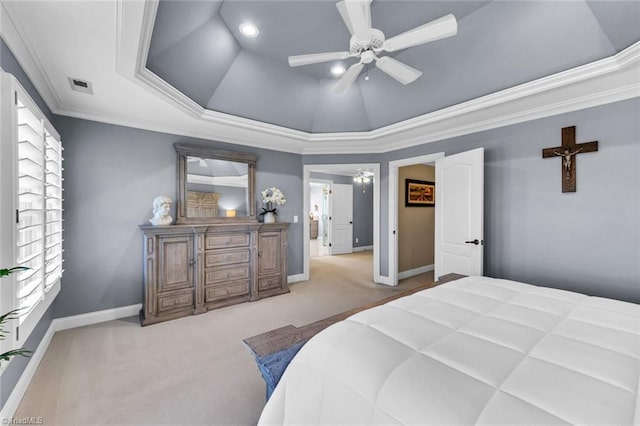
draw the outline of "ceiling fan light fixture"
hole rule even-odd
[[[362,192],[366,194],[366,185],[370,182],[371,182],[373,174],[371,172],[359,170],[357,175],[353,178],[354,182],[362,185]]]
[[[250,38],[254,38],[258,36],[259,32],[259,30],[255,24],[249,22],[245,22],[241,24],[240,23],[239,29],[240,33],[246,37]]]
[[[371,50],[367,50],[361,53],[361,59],[362,63],[367,64],[371,63],[374,60],[375,56],[374,52]]]
[[[345,70],[344,66],[340,65],[336,65],[331,68],[331,74],[337,77],[338,76],[342,76],[340,75],[344,74]]]

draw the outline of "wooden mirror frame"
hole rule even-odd
[[[196,224],[246,222],[257,222],[256,212],[255,191],[255,176],[257,157],[253,154],[221,150],[216,149],[201,145],[182,143],[175,143],[174,146],[177,156],[177,193],[176,224]],[[187,193],[186,187],[187,181],[187,156],[192,156],[245,163],[248,165],[248,215],[237,217],[187,217],[186,199]]]

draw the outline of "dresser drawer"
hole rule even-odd
[[[275,276],[263,277],[258,279],[258,290],[261,291],[277,288],[280,288],[282,283],[282,277],[279,275]]]
[[[246,249],[222,250],[214,250],[210,251],[205,254],[205,268],[216,266],[233,264],[240,263],[248,263],[250,259],[250,251],[247,247]]]
[[[249,264],[243,264],[241,265],[237,265],[221,267],[209,269],[205,269],[205,285],[209,285],[219,283],[239,280],[248,279],[249,277]]]
[[[164,312],[176,309],[188,307],[193,306],[193,291],[188,291],[190,292],[176,293],[169,295],[158,296],[158,312]]]
[[[213,235],[209,235],[205,237],[205,250],[226,248],[235,247],[245,247],[249,245],[250,238],[248,233],[239,233],[235,234],[229,234]]]
[[[205,288],[205,302],[209,302],[213,301],[232,297],[236,296],[240,296],[249,294],[249,283],[248,279],[243,281],[233,282],[226,285],[213,286]]]

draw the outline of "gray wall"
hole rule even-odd
[[[62,291],[55,303],[55,316],[60,317],[140,303],[142,299],[142,235],[137,226],[147,223],[150,217],[152,200],[158,195],[166,195],[176,200],[176,157],[173,142],[203,143],[216,148],[250,152],[258,156],[256,179],[257,191],[273,186],[279,187],[287,197],[287,204],[279,208],[279,221],[292,222],[293,215],[305,215],[302,203],[302,168],[300,155],[236,146],[218,142],[206,141],[65,117],[57,117],[57,129],[61,133],[65,151],[65,272],[62,282]],[[291,224],[289,232],[289,275],[302,273],[302,222]],[[171,213],[175,219],[175,202]]]
[[[329,180],[339,184],[347,184],[353,186],[353,247],[364,247],[373,245],[373,182],[368,182],[365,193],[362,192],[362,185],[354,183],[353,177],[315,172],[310,172],[310,178]],[[356,244],[356,238],[358,238],[358,242]]]
[[[359,184],[354,184],[354,201],[353,205],[354,223],[353,237],[354,247],[360,247],[373,246],[373,188],[374,182],[372,181],[366,184],[366,192],[362,193],[362,186]],[[358,242],[355,241],[358,237]]]

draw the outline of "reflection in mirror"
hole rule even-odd
[[[248,208],[249,199],[248,182],[249,167],[247,163],[192,156],[187,156],[187,198],[186,202],[187,212],[187,217],[195,218],[210,217],[237,217],[249,215]]]
[[[174,143],[177,156],[177,212],[176,224],[242,223],[257,222],[255,194],[255,178],[257,157],[253,154],[215,149],[202,145],[183,143]]]

